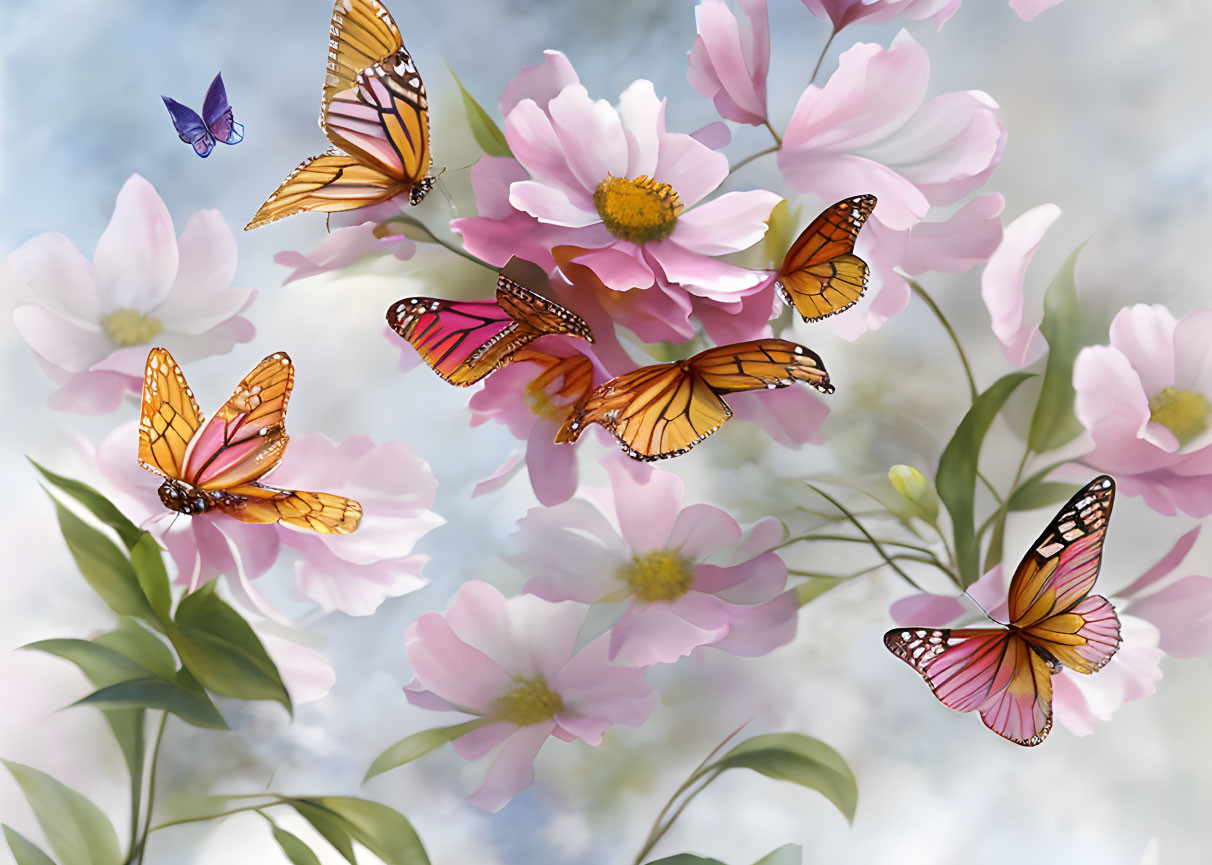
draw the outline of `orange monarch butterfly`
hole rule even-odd
[[[537,337],[549,334],[567,334],[593,342],[592,331],[580,317],[501,274],[498,278],[495,301],[453,301],[424,297],[415,297],[398,301],[387,310],[387,321],[396,332],[413,346],[429,366],[444,380],[459,387],[471,385],[513,360],[516,352]]]
[[[823,393],[834,393],[820,356],[799,344],[780,339],[762,339],[708,349],[685,360],[642,367],[606,382],[592,391],[577,405],[556,434],[556,443],[574,443],[589,424],[599,423],[619,440],[623,451],[633,458],[648,461],[682,455],[715,431],[733,414],[722,394],[785,387],[797,381],[808,383]]]
[[[190,516],[217,510],[245,523],[280,523],[321,533],[349,534],[357,528],[363,512],[359,502],[332,494],[278,489],[259,482],[279,465],[288,441],[283,422],[294,378],[293,364],[284,352],[269,355],[241,381],[230,398],[206,425],[182,372],[167,349],[152,348],[146,365],[139,432],[138,458],[142,467],[166,478],[157,493],[169,510]]]
[[[867,264],[852,253],[858,234],[877,202],[876,197],[868,194],[845,199],[824,210],[800,235],[790,247],[778,272],[776,283],[785,302],[796,309],[806,322],[815,321],[841,312],[856,304],[865,291],[869,272]]]
[[[418,204],[436,181],[427,175],[430,163],[426,90],[391,15],[377,0],[336,0],[330,28],[330,43],[319,125],[334,147],[300,164],[265,202],[245,228],[249,230],[302,211],[340,212],[374,204],[409,191],[411,204]]]
[[[1052,677],[1066,667],[1084,675],[1097,671],[1111,659],[1120,644],[1120,624],[1113,607],[1105,597],[1089,594],[1097,578],[1115,487],[1111,477],[1099,476],[1079,491],[1056,515],[1020,563],[1009,586],[1008,604],[1010,623],[1005,627],[956,629],[900,628],[888,631],[883,639],[888,649],[920,673],[941,703],[962,712],[979,711],[984,724],[1001,736],[1020,745],[1033,746],[1043,741],[1052,727]]]

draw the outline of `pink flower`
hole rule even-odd
[[[482,784],[468,799],[473,805],[494,813],[534,780],[533,760],[549,736],[598,745],[605,730],[617,724],[638,726],[648,719],[657,697],[644,680],[644,671],[610,665],[604,638],[594,641],[577,653],[574,648],[586,608],[576,604],[552,604],[530,595],[506,599],[496,588],[477,580],[462,585],[444,614],[425,613],[406,629],[406,653],[415,678],[404,690],[410,702],[426,709],[459,712],[482,717],[485,724],[453,741],[455,751],[469,761],[493,755]]]
[[[746,18],[743,23],[722,0],[703,0],[696,9],[697,35],[689,55],[688,80],[698,93],[714,102],[716,109],[722,117],[736,122],[757,125],[765,123],[767,118],[766,81],[769,67],[770,39],[766,0],[740,0]]]
[[[758,523],[743,541],[741,527],[726,512],[702,503],[682,508],[683,488],[681,478],[615,454],[603,460],[611,481],[611,492],[594,496],[597,507],[579,499],[553,508],[533,509],[520,522],[511,564],[532,576],[525,590],[548,600],[611,601],[624,606],[610,633],[610,657],[633,667],[672,662],[701,646],[711,646],[741,656],[760,656],[789,641],[795,634],[798,608],[793,591],[786,591],[787,568],[772,548],[782,537],[782,525],[773,518]]]
[[[1017,368],[1036,360],[1045,348],[1039,332],[1040,317],[1036,316],[1033,324],[1024,323],[1024,283],[1027,269],[1046,232],[1060,215],[1060,208],[1051,203],[1040,205],[1025,212],[1006,227],[1002,241],[987,262],[981,277],[982,297],[990,314],[993,332],[1001,344],[1006,359]]]
[[[1138,305],[1120,310],[1110,327],[1110,345],[1085,347],[1077,357],[1072,380],[1076,391],[1076,415],[1093,439],[1094,447],[1081,461],[1112,474],[1125,494],[1143,496],[1147,504],[1159,513],[1172,514],[1179,510],[1198,519],[1212,514],[1212,357],[1208,337],[1212,330],[1212,307],[1199,307],[1178,320],[1162,305]]]
[[[880,24],[899,16],[917,20],[932,18],[938,28],[959,8],[961,0],[803,0],[804,4],[813,14],[830,20],[836,32],[853,23]]]
[[[46,372],[61,388],[48,398],[53,409],[90,414],[108,413],[119,407],[124,393],[138,394],[142,387],[144,366],[150,344],[168,346],[181,361],[229,352],[235,344],[253,339],[254,326],[239,315],[252,301],[256,292],[230,284],[236,270],[236,243],[217,210],[195,212],[178,239],[167,208],[150,183],[137,174],[130,177],[120,190],[110,223],[99,240],[91,262],[62,235],[47,232],[32,239],[8,256],[11,269],[23,282],[31,300],[12,311],[15,326]]]
[[[364,514],[358,530],[349,535],[319,535],[275,525],[244,524],[217,511],[174,519],[161,503],[156,491],[162,479],[140,467],[135,458],[136,426],[129,423],[112,432],[95,452],[100,473],[122,494],[123,512],[152,532],[168,550],[178,569],[177,582],[195,587],[224,574],[235,597],[248,608],[277,621],[284,619],[252,583],[274,565],[283,544],[300,553],[295,566],[297,592],[325,611],[337,610],[352,615],[369,615],[384,599],[412,591],[426,582],[419,574],[426,557],[409,554],[419,538],[443,521],[430,510],[437,486],[427,466],[398,441],[377,446],[366,436],[355,436],[338,445],[321,435],[293,435],[282,465],[269,479],[276,486],[334,492],[360,501]]]
[[[623,92],[617,109],[603,100],[592,101],[563,55],[549,51],[540,67],[528,67],[506,88],[502,101],[504,133],[518,163],[481,160],[473,174],[480,216],[455,220],[452,225],[471,253],[500,266],[514,254],[552,269],[554,248],[565,248],[565,260],[591,270],[611,300],[602,300],[625,326],[644,318],[650,325],[643,339],[685,339],[685,328],[661,323],[674,306],[686,311],[677,318],[684,323],[693,297],[705,303],[735,307],[766,275],[724,263],[716,257],[753,246],[765,233],[767,216],[780,198],[766,189],[728,193],[700,204],[728,175],[727,159],[690,135],[666,131],[663,101],[658,99],[650,82],[638,80]]]
[[[1117,593],[1117,597],[1128,600],[1125,608],[1135,615],[1152,623],[1160,632],[1160,648],[1168,655],[1181,658],[1197,657],[1212,652],[1212,577],[1191,575],[1170,582],[1160,589],[1154,587],[1174,571],[1191,550],[1199,536],[1201,527],[1197,526],[1181,537],[1161,560],[1125,589]]]
[[[930,71],[929,59],[923,47],[902,30],[888,49],[874,43],[858,43],[840,56],[839,66],[824,87],[809,86],[799,99],[778,154],[779,168],[792,188],[831,201],[868,192],[880,198],[875,215],[888,228],[906,230],[924,218],[930,206],[952,204],[981,185],[1000,160],[1006,133],[995,112],[996,103],[981,91],[952,92],[925,100]]]
[[[335,671],[324,655],[297,640],[282,636],[278,633],[265,630],[266,625],[254,626],[263,645],[273,661],[294,704],[313,702],[320,699],[329,693],[336,681]]]
[[[275,263],[293,269],[283,284],[321,274],[339,270],[372,255],[391,255],[402,261],[412,258],[416,251],[416,244],[404,234],[402,222],[393,223],[391,218],[400,215],[401,207],[394,199],[377,205],[331,215],[330,222],[337,226],[308,254],[291,251],[281,251],[274,256]]]

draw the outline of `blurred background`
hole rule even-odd
[[[239,236],[238,284],[256,287],[256,340],[186,370],[208,413],[255,362],[273,350],[288,350],[297,365],[292,431],[403,440],[430,464],[439,482],[437,510],[449,522],[422,541],[429,587],[386,603],[369,620],[295,610],[339,674],[333,693],[287,718],[278,706],[224,703],[237,733],[217,734],[169,723],[157,795],[157,821],[198,812],[208,792],[357,793],[365,766],[390,742],[446,719],[405,705],[404,627],[424,610],[441,609],[463,580],[483,578],[514,592],[525,580],[498,559],[503,539],[534,501],[523,476],[496,494],[470,501],[470,489],[520,445],[500,426],[467,427],[466,395],[422,369],[398,373],[399,347],[382,337],[384,308],[409,293],[488,295],[483,272],[438,248],[283,287],[275,252],[312,249],[325,235],[323,216],[301,215],[245,235],[239,229],[291,168],[327,146],[316,124],[331,10],[329,0],[109,0],[2,0],[0,21],[0,254],[45,231],[62,232],[90,256],[124,180],[137,171],[156,185],[180,231],[195,209],[216,207]],[[721,779],[688,810],[656,853],[692,851],[742,865],[787,842],[803,843],[810,863],[1135,863],[1154,836],[1164,864],[1206,862],[1212,835],[1211,659],[1166,660],[1157,693],[1126,706],[1085,739],[1057,728],[1043,747],[1027,750],[999,740],[973,718],[946,711],[881,645],[889,603],[908,589],[884,574],[846,584],[803,609],[797,641],[760,660],[739,660],[709,652],[650,674],[664,700],[645,727],[612,729],[599,749],[550,741],[537,760],[537,783],[496,816],[477,812],[462,800],[475,783],[449,748],[373,781],[364,792],[397,807],[414,822],[435,863],[614,863],[631,861],[662,803],[707,752],[742,720],[756,716],[752,731],[797,731],[825,739],[847,758],[859,779],[859,810],[853,828],[818,794],[745,773]],[[1212,7],[1204,0],[1068,0],[1025,24],[1000,0],[969,0],[943,28],[909,23],[932,57],[931,94],[979,88],[998,101],[1009,136],[1005,157],[986,188],[1006,196],[1006,221],[1045,201],[1064,210],[1028,272],[1028,310],[1035,310],[1057,266],[1083,241],[1078,290],[1101,334],[1117,309],[1130,302],[1165,302],[1178,317],[1207,299],[1212,260]],[[82,695],[86,683],[71,664],[14,648],[35,639],[87,635],[111,626],[111,615],[75,571],[25,453],[60,472],[98,482],[80,455],[78,437],[94,442],[138,412],[134,403],[103,419],[54,413],[44,403],[53,387],[9,322],[16,296],[4,295],[1,333],[0,524],[7,561],[0,583],[0,756],[37,766],[94,798],[120,827],[126,824],[122,760],[97,712],[60,708]],[[686,82],[686,58],[695,30],[692,1],[391,0],[390,6],[429,89],[436,165],[460,215],[474,213],[467,168],[478,157],[447,64],[491,114],[504,84],[548,47],[565,51],[592,96],[612,100],[635,78],[649,78],[668,101],[668,128],[689,133],[717,117]],[[686,478],[690,500],[711,501],[747,522],[808,503],[798,479],[810,475],[856,482],[903,462],[930,469],[968,403],[962,373],[929,312],[919,304],[853,343],[797,323],[796,335],[842,370],[824,447],[787,451],[748,424],[732,424],[691,455],[659,466]],[[282,855],[255,814],[155,833],[148,863],[278,862]],[[771,0],[770,117],[785,125],[828,31],[796,0]],[[1132,581],[1191,526],[1120,499],[1099,587],[1108,594]],[[175,137],[161,93],[195,107],[219,69],[246,139],[201,161]],[[984,387],[1005,371],[973,273],[928,279],[927,286],[957,326]],[[985,472],[1006,485],[1022,447],[1000,420],[986,443]],[[0,773],[0,819],[39,840],[38,826],[10,776]],[[1005,547],[1012,565],[1051,513],[1014,514]],[[853,41],[891,41],[896,24],[846,30],[828,52],[821,82]],[[788,192],[769,157],[729,181]],[[290,559],[287,555],[259,586],[289,605]],[[726,151],[733,161],[767,145],[763,131],[742,129]],[[413,213],[439,229],[454,213],[438,193]],[[1212,540],[1204,536],[1182,571],[1212,575]],[[581,451],[583,481],[598,484],[594,445]],[[819,563],[818,550],[799,550],[791,564]]]

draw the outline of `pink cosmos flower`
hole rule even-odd
[[[532,509],[520,522],[510,563],[532,577],[525,590],[548,600],[603,601],[623,604],[623,611],[610,630],[609,656],[633,667],[672,662],[701,646],[711,646],[744,657],[763,655],[794,638],[798,608],[793,591],[786,591],[787,569],[781,558],[770,549],[782,538],[782,525],[773,518],[758,523],[743,541],[741,528],[726,512],[704,503],[682,508],[683,486],[680,478],[617,454],[604,459],[612,490],[595,496],[597,506],[578,500],[547,509]]]
[[[483,718],[483,725],[453,741],[455,752],[469,761],[493,755],[482,784],[468,799],[473,805],[494,813],[534,780],[533,760],[549,736],[598,745],[605,730],[617,724],[637,726],[645,721],[656,704],[656,695],[644,681],[644,671],[609,664],[605,639],[596,640],[578,652],[573,651],[587,609],[579,604],[550,603],[530,595],[506,599],[497,589],[478,580],[462,585],[444,614],[428,611],[406,629],[406,653],[415,678],[404,690],[410,702],[425,709],[461,712]]]
[[[962,0],[803,0],[806,7],[816,15],[830,20],[836,32],[853,23],[880,24],[899,16],[919,20],[929,18],[940,28],[960,6]],[[1043,11],[1057,4],[1061,0],[1010,0],[1009,6],[1025,21],[1030,21]]]
[[[1046,232],[1060,215],[1060,208],[1050,202],[1028,210],[1007,226],[1001,243],[989,258],[981,277],[982,297],[990,314],[994,335],[998,338],[1007,361],[1020,368],[1032,362],[1041,355],[1045,347],[1039,332],[1041,315],[1033,315],[1033,323],[1024,322],[1024,283],[1027,269]]]
[[[252,340],[255,327],[239,315],[254,299],[255,291],[230,284],[236,269],[236,243],[230,231],[216,210],[200,210],[190,218],[178,239],[169,212],[152,185],[138,174],[130,176],[119,193],[110,223],[99,239],[91,262],[62,235],[48,232],[31,239],[8,257],[10,268],[23,282],[31,302],[16,306],[12,316],[17,330],[35,354],[42,369],[61,387],[48,398],[53,409],[90,414],[108,413],[119,407],[124,393],[138,394],[142,387],[144,367],[150,344],[167,345],[182,362],[230,351],[235,344]]]
[[[741,0],[741,7],[745,14],[745,21],[741,21],[722,0],[703,0],[696,9],[697,35],[689,55],[688,78],[693,88],[701,95],[713,101],[720,116],[732,121],[761,126],[767,119],[766,81],[769,67],[770,39],[766,0]]]
[[[504,91],[501,107],[505,117],[504,134],[517,162],[482,159],[472,177],[480,216],[451,222],[470,253],[499,266],[516,254],[551,270],[556,263],[551,251],[562,247],[565,260],[589,269],[612,298],[602,300],[625,327],[646,320],[644,340],[687,338],[677,325],[659,326],[671,306],[688,308],[692,297],[705,303],[733,306],[763,280],[765,274],[726,264],[716,257],[747,248],[764,236],[767,216],[780,197],[766,190],[732,192],[700,204],[728,175],[727,159],[690,135],[666,131],[663,106],[649,81],[636,81],[622,93],[617,109],[604,100],[592,101],[562,53],[547,51],[542,65],[526,68]]]
[[[1178,320],[1162,305],[1137,305],[1121,310],[1110,325],[1110,345],[1085,347],[1077,357],[1072,380],[1076,391],[1076,415],[1093,440],[1094,448],[1081,461],[1115,476],[1120,489],[1127,495],[1141,495],[1150,507],[1162,514],[1173,514],[1178,510],[1199,519],[1212,514],[1212,353],[1209,349],[1209,335],[1212,331],[1212,307],[1199,307]]]
[[[135,458],[136,429],[134,423],[117,428],[97,449],[96,462],[101,473],[125,499],[123,511],[150,531],[166,547],[178,568],[177,581],[195,587],[224,574],[235,597],[248,608],[277,621],[284,620],[252,583],[276,563],[282,544],[299,553],[295,566],[297,591],[324,611],[338,610],[354,616],[372,614],[383,600],[412,591],[427,582],[419,574],[427,557],[410,554],[420,537],[444,521],[431,511],[437,487],[427,465],[399,441],[376,446],[367,436],[354,436],[338,445],[320,434],[292,436],[282,466],[271,475],[271,482],[282,487],[330,491],[351,497],[362,503],[364,514],[358,530],[349,535],[320,535],[276,525],[247,525],[216,511],[176,519],[163,507],[156,492],[161,479],[140,467]]]
[[[325,273],[337,271],[371,255],[391,255],[402,261],[411,259],[416,251],[416,244],[404,234],[402,222],[393,223],[392,218],[400,215],[401,207],[394,199],[374,206],[331,215],[330,222],[336,226],[309,254],[285,250],[274,255],[275,263],[292,269],[283,284]]]
[[[906,230],[924,218],[930,206],[952,204],[981,185],[1000,160],[1006,133],[997,117],[993,100],[981,91],[952,92],[925,100],[931,65],[925,49],[903,30],[888,49],[874,43],[858,43],[841,55],[838,67],[823,88],[811,85],[802,94],[785,133],[778,155],[779,167],[788,183],[797,191],[814,194],[829,202],[868,192],[879,197],[876,216],[887,228]]]

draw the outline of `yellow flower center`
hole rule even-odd
[[[639,601],[647,603],[673,601],[687,593],[694,579],[693,564],[676,553],[664,550],[657,550],[633,557],[633,561],[622,566],[617,575],[628,587]]]
[[[595,190],[593,198],[595,207],[605,226],[615,237],[638,244],[661,240],[670,236],[683,207],[676,192],[667,184],[662,184],[644,175],[631,179],[608,176]]]
[[[122,309],[105,316],[100,323],[107,336],[116,346],[127,347],[145,344],[161,332],[164,327],[158,318],[145,316],[133,310]]]
[[[556,714],[565,708],[561,696],[551,690],[542,675],[531,679],[515,675],[513,688],[497,700],[495,716],[501,720],[523,727],[528,726],[552,719]]]
[[[545,383],[537,379],[527,384],[524,390],[524,399],[527,406],[536,416],[543,418],[556,418],[567,413],[567,405],[556,405],[549,396],[545,387]]]
[[[1150,418],[1164,426],[1173,433],[1181,445],[1185,445],[1205,432],[1208,428],[1212,405],[1202,394],[1166,387],[1149,398]]]

